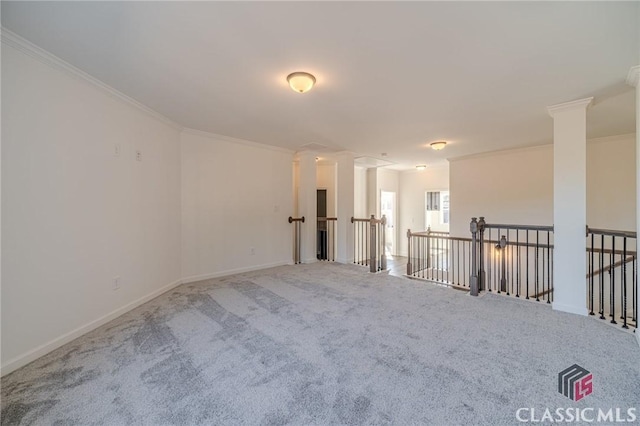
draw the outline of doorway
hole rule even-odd
[[[327,260],[327,242],[328,238],[327,233],[327,224],[326,220],[327,214],[327,189],[317,189],[317,241],[316,247],[317,253],[317,259],[322,260]]]
[[[381,191],[381,215],[386,216],[385,239],[385,254],[391,256],[395,254],[396,242],[396,192],[386,191]]]

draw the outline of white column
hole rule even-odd
[[[369,168],[367,171],[367,210],[366,219],[372,215],[379,217],[379,213],[378,212],[380,208],[379,202],[378,179],[378,168]]]
[[[337,227],[336,231],[337,243],[337,261],[341,263],[352,263],[354,259],[354,237],[353,226],[350,221],[354,214],[355,188],[355,172],[354,155],[350,152],[341,152],[336,155],[337,163]]]
[[[309,263],[317,261],[316,250],[317,212],[317,185],[316,156],[315,152],[305,151],[298,154],[299,166],[298,211],[299,215],[305,217],[305,221],[302,226],[301,259],[303,263]]]
[[[635,111],[636,121],[636,225],[637,235],[640,236],[640,65],[631,68],[628,74],[627,81],[628,84],[634,86],[636,89],[636,107]],[[636,306],[640,306],[640,291],[636,295],[637,297]],[[640,332],[635,333],[638,342],[640,345]]]
[[[587,316],[586,299],[586,217],[586,110],[594,98],[587,98],[548,107],[548,111],[554,121],[554,264],[554,280],[553,309]]]

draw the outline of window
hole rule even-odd
[[[449,224],[450,217],[449,204],[449,192],[441,192],[441,223],[444,224]]]
[[[450,199],[448,191],[429,191],[425,193],[425,224],[426,228],[447,229],[440,226],[442,225],[449,225],[450,221]]]
[[[440,192],[427,192],[426,195],[426,210],[429,211],[437,211],[439,210],[440,202]]]

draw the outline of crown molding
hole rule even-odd
[[[635,137],[636,137],[635,133],[630,133],[626,134],[623,134],[587,139],[587,143],[599,143],[616,142],[620,141],[631,140],[635,141]]]
[[[627,84],[638,88],[640,84],[640,65],[636,65],[638,66],[631,67],[628,73],[626,80]]]
[[[450,163],[472,159],[483,158],[502,155],[508,155],[508,154],[549,149],[553,148],[553,144],[545,144],[541,145],[538,145],[521,147],[508,149],[504,149],[473,154],[450,158],[446,159]]]
[[[185,127],[181,129],[183,134],[189,134],[216,140],[258,148],[268,150],[285,153],[293,155],[294,151],[289,149],[266,144],[232,137],[194,129]]]
[[[131,106],[145,113],[149,116],[179,131],[183,129],[183,126],[112,87],[60,58],[54,55],[4,27],[0,27],[2,45],[11,47],[24,54],[36,60],[57,70],[62,71],[75,78],[86,82],[113,98]]]
[[[589,107],[594,99],[593,97],[586,98],[572,101],[571,101],[550,106],[547,107],[547,111],[551,117],[558,113],[581,108],[585,109]]]

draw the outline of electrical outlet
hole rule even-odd
[[[120,157],[121,153],[121,145],[119,144],[115,144],[114,149],[114,156],[116,157]]]
[[[113,289],[114,291],[120,289],[120,278],[121,277],[117,276],[113,278]]]
[[[255,255],[255,249],[254,247],[250,247],[250,255]]]
[[[141,150],[136,150],[136,160],[138,161],[142,161],[142,154]]]

